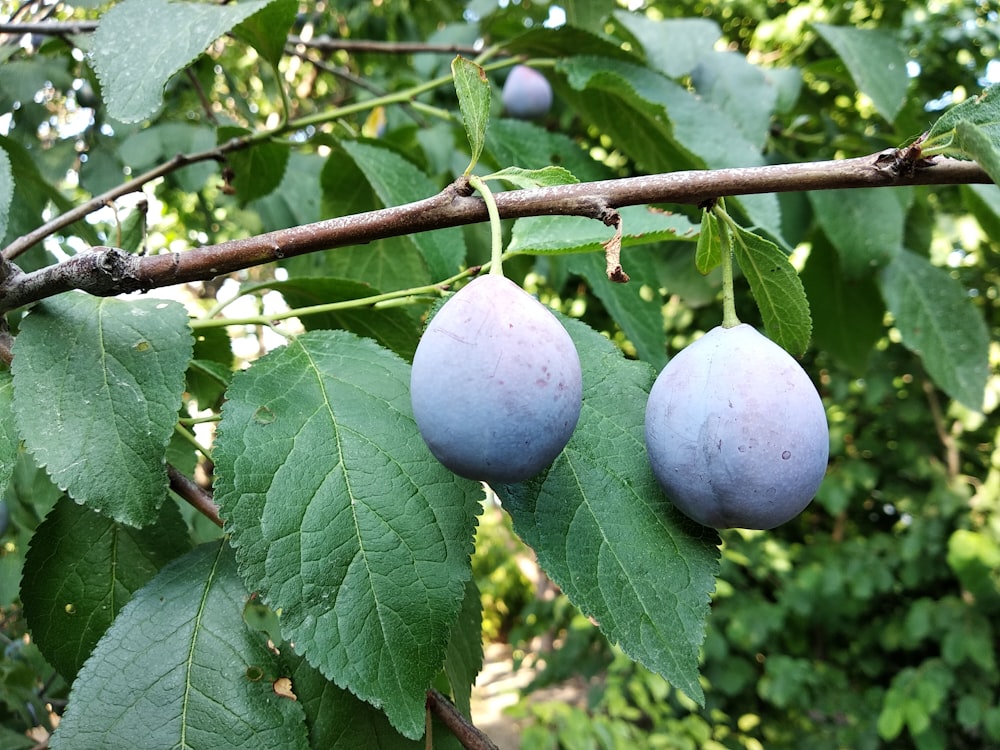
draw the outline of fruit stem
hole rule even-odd
[[[490,274],[503,275],[502,266],[502,256],[503,252],[502,239],[502,231],[499,213],[493,194],[483,179],[476,175],[469,175],[469,184],[481,194],[486,205],[489,217],[491,232],[491,259]]]
[[[740,325],[741,322],[737,316],[735,308],[734,279],[732,238],[728,223],[729,217],[724,207],[724,203],[721,199],[716,206],[712,209],[718,219],[719,234],[721,247],[721,258],[723,305],[723,318],[722,327],[728,329]]]

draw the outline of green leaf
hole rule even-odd
[[[361,307],[301,316],[301,320],[307,330],[324,329],[343,329],[374,340],[406,359],[411,360],[419,338],[420,330],[415,318],[402,308],[381,308]],[[380,292],[365,284],[351,280],[320,277],[290,279],[283,282],[271,282],[266,286],[281,293],[289,306],[294,309],[307,306],[340,302],[376,295]]]
[[[103,517],[63,497],[37,529],[26,557],[22,585],[24,611],[35,641],[46,658],[68,682],[72,681],[100,638],[127,601],[167,563],[190,549],[187,528],[173,503],[164,506],[156,523],[137,530]]]
[[[602,21],[608,16],[615,6],[614,0],[562,0],[560,4],[566,12],[566,23],[579,28],[597,32],[602,32]]]
[[[385,206],[392,206],[421,200],[436,194],[439,190],[427,176],[411,163],[387,148],[366,142],[346,141],[341,145],[361,171],[375,193]],[[458,270],[465,257],[465,245],[464,236],[460,228],[447,228],[408,236],[406,240],[417,248],[424,259],[434,280],[448,278]],[[379,286],[387,291],[394,287]]]
[[[5,488],[13,473],[17,461],[19,444],[19,436],[16,428],[13,411],[13,382],[9,371],[0,370],[0,488]]]
[[[706,275],[722,263],[722,248],[717,218],[710,210],[703,211],[701,226],[696,247],[695,264],[699,272]]]
[[[989,333],[981,315],[961,284],[944,269],[932,265],[926,258],[904,250],[879,275],[879,285],[888,309],[892,315],[904,346],[920,356],[928,373],[937,385],[951,397],[976,410],[981,410],[989,368]]]
[[[486,150],[498,167],[504,167],[515,164],[525,169],[543,169],[552,165],[561,166],[581,180],[591,181],[610,178],[614,176],[611,170],[603,164],[594,160],[574,141],[562,133],[552,132],[535,123],[524,120],[502,118],[492,123],[487,135]]]
[[[664,366],[667,360],[664,342],[664,322],[656,268],[651,254],[631,252],[622,257],[625,269],[632,279],[626,285],[608,280],[605,260],[600,254],[594,253],[573,256],[569,260],[568,269],[584,278],[594,294],[626,335],[641,359],[657,368]]]
[[[463,715],[471,721],[471,696],[472,688],[483,666],[482,629],[482,602],[479,590],[474,580],[469,580],[466,585],[466,590],[459,616],[450,634],[444,665],[444,669],[451,687],[453,702]]]
[[[769,338],[795,356],[803,354],[808,346],[812,327],[808,301],[801,281],[787,255],[774,244],[743,228],[736,226],[733,247],[735,258],[749,283],[751,292],[760,310],[765,330]]]
[[[599,221],[585,217],[565,216],[539,216],[518,219],[514,225],[507,251],[511,253],[520,253],[536,255],[586,253],[602,249],[602,245],[613,236],[613,230]],[[623,230],[622,243],[623,247],[669,240],[693,239],[697,236],[695,228],[685,216],[643,206],[632,206],[619,209]]]
[[[0,239],[2,239],[6,233],[9,217],[10,206],[15,192],[15,185],[11,163],[9,157],[4,149],[0,147]]]
[[[288,38],[289,31],[294,21],[298,7],[298,0],[273,0],[235,28],[235,34],[249,42],[272,67],[276,65],[283,55]],[[277,85],[283,85],[280,81]]]
[[[277,695],[272,683],[280,676],[278,657],[268,649],[264,639],[246,627],[242,612],[249,596],[238,577],[232,551],[222,542],[204,544],[167,566],[124,607],[81,670],[69,698],[68,707],[52,740],[52,750],[101,750],[114,747],[170,748],[244,748],[281,750],[308,747],[303,709],[297,701]]]
[[[1000,188],[996,185],[962,185],[961,190],[964,204],[975,216],[981,227],[988,237],[1000,237]]]
[[[1000,184],[1000,127],[996,126],[989,128],[967,122],[959,122],[956,126],[954,144],[960,151],[978,163],[986,171],[996,184]]]
[[[979,126],[988,131],[991,140],[996,141],[1000,127],[1000,84],[987,88],[977,96],[971,97],[952,107],[936,121],[930,130],[924,143],[924,149],[950,146],[959,123]],[[957,155],[962,155],[961,148]],[[947,147],[944,152],[948,153]]]
[[[698,677],[698,658],[718,566],[717,533],[685,519],[663,494],[648,465],[644,441],[645,402],[657,372],[647,364],[623,359],[619,350],[605,338],[577,321],[563,320],[580,353],[585,387],[583,407],[578,426],[569,444],[546,473],[526,483],[495,487],[518,535],[534,549],[544,570],[582,612],[596,621],[604,634],[628,654],[700,703],[705,699]]]
[[[210,44],[238,24],[269,4],[273,0],[257,0],[225,5],[191,2],[171,2],[167,0],[123,0],[108,11],[101,19],[92,40],[91,57],[100,81],[108,112],[112,117],[127,123],[138,122],[154,114],[161,105],[164,87],[170,78],[200,56]]]
[[[769,136],[771,120],[778,102],[778,88],[770,79],[769,72],[749,62],[743,54],[734,52],[713,50],[710,54],[704,55],[690,73],[695,92],[714,104],[732,120],[749,142],[763,150]]]
[[[167,482],[164,454],[174,426],[184,387],[184,374],[194,346],[182,304],[153,299],[129,301],[72,294],[48,300],[34,307],[24,321],[14,346],[13,372],[17,423],[28,447],[60,487],[64,488],[74,499],[122,523],[139,526],[152,522],[166,494]]]
[[[322,195],[320,177],[326,159],[314,154],[304,154],[294,151],[290,156],[282,181],[277,188],[266,196],[254,202],[250,208],[257,211],[261,221],[261,230],[265,232],[278,230],[318,221],[320,217],[320,204]]]
[[[888,122],[892,123],[904,104],[909,86],[909,78],[906,67],[907,57],[896,35],[885,30],[817,24],[813,24],[815,29],[835,51],[849,71],[858,89],[871,99],[876,109]]]
[[[813,317],[812,337],[819,348],[826,351],[853,371],[856,376],[864,376],[872,349],[884,332],[883,320],[885,309],[878,287],[872,275],[849,278],[842,273],[837,253],[829,243],[822,240],[814,242],[801,277]]]
[[[870,277],[873,272],[889,263],[902,249],[905,224],[905,210],[899,199],[888,190],[872,188],[812,191],[808,193],[819,224],[838,252],[843,272],[850,278]]]
[[[543,168],[530,170],[517,167],[508,167],[481,178],[485,180],[504,180],[519,188],[526,189],[579,183],[578,179],[565,168],[556,166],[549,166]]]
[[[238,149],[226,155],[226,164],[233,174],[228,181],[242,204],[264,197],[276,189],[283,179],[290,155],[290,146],[282,143],[269,141],[255,144],[248,148]],[[237,127],[227,126],[218,128],[218,143],[222,144],[252,134],[248,129]]]
[[[570,88],[564,95],[568,102],[612,138],[618,148],[631,157],[641,169],[651,173],[674,171],[685,168],[722,168],[738,166],[757,166],[763,163],[762,151],[745,137],[738,126],[722,110],[666,77],[647,68],[614,59],[579,56],[560,61],[557,69],[565,74]],[[737,201],[755,225],[776,237],[780,236],[780,208],[775,195],[742,195]]]
[[[715,21],[705,18],[690,18],[655,20],[645,15],[619,10],[614,15],[615,21],[621,24],[643,48],[650,65],[673,79],[689,74],[703,59],[713,54],[715,44],[722,36],[721,29]]]
[[[281,625],[285,638],[327,677],[385,711],[394,727],[409,738],[423,735],[425,692],[444,661],[448,637],[458,616],[470,567],[478,486],[455,477],[434,460],[418,434],[409,404],[409,367],[396,356],[345,331],[315,331],[304,334],[237,375],[229,391],[216,448],[216,498],[232,535],[244,578],[269,606],[282,612]]]
[[[482,67],[472,61],[457,55],[450,64],[464,125],[471,149],[471,159],[465,174],[469,174],[480,158],[484,146],[487,127],[489,123],[489,115],[491,95],[491,86]]]

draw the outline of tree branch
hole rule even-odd
[[[0,23],[0,34],[5,33],[24,35],[29,34],[56,36],[90,33],[96,30],[98,23],[94,21],[78,20],[61,22],[53,21],[18,22]]]
[[[428,709],[444,723],[467,750],[499,750],[496,744],[486,735],[469,722],[455,707],[449,700],[438,691],[432,688],[427,693],[426,705]]]
[[[102,247],[31,273],[18,273],[0,283],[0,312],[20,307],[73,288],[104,296],[203,280],[288,257],[431,230],[487,221],[484,201],[473,195],[466,178],[461,178],[439,194],[417,202],[313,223],[191,250],[144,257],[130,255],[119,249]],[[502,219],[542,215],[572,215],[603,219],[608,208],[655,203],[698,205],[720,197],[765,193],[850,188],[943,184],[993,183],[977,163],[944,158],[918,168],[899,168],[895,149],[877,154],[845,160],[712,170],[695,170],[498,193],[495,198]]]
[[[170,489],[221,528],[224,524],[219,515],[217,506],[212,496],[196,483],[173,466],[167,466]]]

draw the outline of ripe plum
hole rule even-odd
[[[490,274],[477,278],[449,299],[431,320],[416,349],[411,372],[411,401],[418,429],[436,459],[459,476],[491,483],[512,483],[527,480],[547,467],[568,443],[581,413],[582,377],[578,354],[567,332],[551,312],[513,282],[499,275]]]
[[[824,407],[808,375],[788,353],[747,324],[729,328],[717,327],[676,355],[658,376],[648,398],[645,422],[647,451],[655,476],[678,508],[696,521],[717,528],[771,529],[797,516],[814,497],[825,473],[829,450],[829,432]]]
[[[540,72],[528,66],[517,65],[512,68],[505,81],[502,91],[502,99],[506,112],[512,117],[524,119],[532,119],[544,117],[552,106],[553,94],[550,83]]]

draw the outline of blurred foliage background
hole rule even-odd
[[[771,532],[724,531],[721,571],[702,655],[704,710],[621,654],[539,575],[502,514],[489,512],[482,520],[474,568],[484,601],[484,638],[509,644],[516,662],[537,669],[531,689],[581,677],[585,686],[576,702],[522,701],[514,710],[525,748],[969,748],[1000,747],[1000,675],[997,650],[1000,607],[1000,511],[998,254],[1000,250],[1000,193],[992,187],[914,188],[906,207],[905,244],[960,280],[990,329],[991,372],[982,413],[952,400],[937,387],[886,316],[857,336],[872,344],[853,356],[835,356],[820,344],[802,362],[820,385],[832,426],[831,466],[818,498],[799,519]],[[716,23],[722,36],[715,48],[732,50],[764,70],[800,73],[771,118],[762,152],[771,163],[859,156],[909,142],[929,127],[941,110],[1000,80],[1000,21],[995,3],[975,0],[887,1],[862,0],[555,2],[517,0],[383,0],[378,2],[302,3],[293,30],[300,40],[323,38],[464,45],[503,44],[533,30],[575,22],[618,42],[627,35],[607,12],[629,10],[652,19],[699,18]],[[156,129],[111,120],[98,103],[99,83],[87,61],[88,35],[0,34],[0,134],[16,172],[36,170],[50,186],[12,209],[5,245],[53,209],[68,207],[176,154],[213,147],[218,124],[254,128],[347,106],[342,115],[302,132],[309,144],[289,156],[288,176],[318,175],[325,154],[340,136],[378,136],[444,186],[464,169],[450,86],[439,86],[408,104],[352,107],[447,74],[450,56],[292,45],[277,71],[243,45],[224,39],[168,85]],[[295,182],[249,198],[210,161],[174,172],[146,189],[143,202],[107,210],[21,258],[23,268],[37,267],[91,243],[111,242],[153,252],[219,241],[312,220],[335,210],[326,197]],[[21,562],[32,531],[59,494],[25,458],[4,495],[0,560],[0,746],[25,747],[23,731],[60,706],[67,688],[26,637],[17,599]],[[891,123],[881,115],[814,24],[876,29],[892,35],[905,51],[908,85],[905,103]],[[695,275],[689,242],[642,249],[671,260],[664,287],[663,328],[669,356],[720,321],[716,280]],[[606,332],[632,356],[635,347],[569,260],[519,258],[507,270],[556,307]],[[818,337],[839,325],[850,339],[856,319],[837,321],[822,308],[831,240],[805,195],[782,195],[784,241],[794,250],[818,319]],[[634,154],[567,103],[557,80],[556,104],[541,125],[592,158],[589,177],[642,173]],[[93,20],[110,3],[2,2],[0,20]],[[184,291],[190,303],[209,307],[232,290],[232,280],[192,285]],[[268,346],[264,330],[248,326],[234,348],[249,359]],[[489,253],[486,225],[464,229],[471,263]],[[858,278],[846,294],[862,310],[880,293],[870,279]],[[293,93],[284,112],[271,82],[282,75]],[[745,288],[740,287],[740,317],[759,324]],[[238,282],[273,278],[273,267],[233,275]],[[282,302],[262,293],[251,301],[260,309]]]

